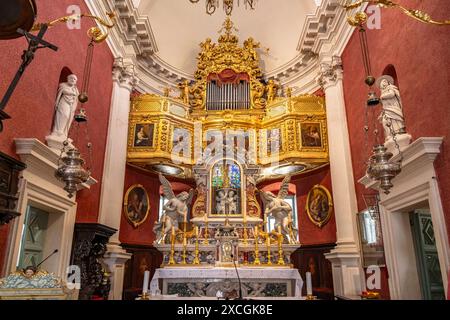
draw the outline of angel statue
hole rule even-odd
[[[288,194],[288,187],[290,179],[288,174],[283,180],[279,191],[276,197],[272,192],[264,191],[260,191],[261,195],[264,205],[264,214],[265,218],[272,215],[275,219],[274,229],[277,230],[281,227],[281,232],[286,239],[288,239],[288,242],[292,244],[297,242],[297,235],[298,231],[292,224],[292,214],[293,210],[290,204],[283,200]]]
[[[156,243],[160,243],[164,241],[166,235],[171,232],[173,226],[176,232],[179,228],[179,223],[181,222],[188,223],[188,207],[193,199],[194,190],[190,189],[189,193],[184,191],[176,196],[175,195],[168,180],[161,174],[159,174],[159,179],[163,187],[163,193],[168,202],[163,207],[163,213],[159,220],[155,224],[153,230],[156,235]]]

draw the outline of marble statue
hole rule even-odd
[[[382,111],[380,115],[380,119],[383,125],[386,140],[391,139],[393,134],[400,134],[405,133],[405,123],[404,119],[402,103],[400,98],[400,94],[398,88],[394,84],[394,79],[390,76],[384,75],[378,79],[376,83],[381,91],[380,99],[383,107]]]
[[[226,199],[228,206],[228,213],[231,214],[237,214],[237,201],[238,203],[237,195],[234,190],[230,190],[228,194],[227,201]]]
[[[52,131],[51,135],[60,137],[65,141],[68,137],[69,130],[73,120],[78,101],[78,97],[79,93],[77,86],[76,88],[77,80],[76,75],[72,74],[67,77],[67,82],[60,83],[58,88],[57,97],[55,103],[55,111],[54,122]]]
[[[227,195],[226,195],[224,190],[219,190],[216,196],[216,213],[219,214],[224,214],[226,213],[226,209]]]
[[[179,223],[182,222],[187,223],[188,206],[192,200],[194,191],[192,188],[189,193],[185,191],[182,192],[176,196],[175,195],[168,180],[161,174],[158,176],[163,188],[163,194],[169,200],[163,207],[163,214],[159,220],[155,224],[153,230],[156,235],[156,242],[159,243],[164,240],[166,235],[171,232],[173,226],[176,231],[179,229]]]
[[[283,200],[288,194],[288,187],[290,179],[288,174],[283,180],[280,189],[276,197],[272,192],[264,191],[260,192],[264,205],[264,212],[265,218],[272,215],[275,219],[275,223],[274,227],[277,231],[281,226],[281,232],[286,239],[288,239],[289,243],[296,243],[296,236],[297,230],[292,224],[292,214],[293,210],[290,204]]]

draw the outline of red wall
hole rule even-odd
[[[83,71],[89,39],[85,32],[95,24],[89,20],[82,20],[81,30],[69,30],[64,23],[49,29],[43,38],[59,48],[57,52],[47,49],[39,49],[36,53],[35,58],[25,72],[9,102],[5,109],[12,119],[4,121],[4,130],[0,135],[0,151],[17,158],[13,138],[36,138],[45,143],[45,136],[50,133],[54,111],[54,102],[58,86],[60,74],[63,67],[67,67],[78,76],[78,86],[81,90]],[[89,134],[93,147],[93,159],[92,176],[100,182],[92,187],[89,191],[80,191],[77,196],[78,207],[77,214],[77,222],[97,222],[99,200],[109,114],[109,109],[112,90],[112,81],[111,74],[113,57],[106,43],[95,45],[89,92],[90,101],[85,106],[89,119]],[[21,53],[28,45],[23,37],[15,40],[0,41],[0,96],[5,93],[21,62]],[[69,5],[79,5],[82,12],[89,12],[83,0],[67,0],[51,1],[37,0],[38,20],[44,22],[67,15],[66,10]],[[4,253],[6,248],[7,226],[1,226],[0,231],[0,269],[4,259]],[[85,148],[80,146],[80,151],[85,152]],[[80,144],[85,142],[80,138]]]
[[[334,211],[328,223],[321,228],[317,227],[309,218],[306,211],[306,202],[308,193],[314,185],[319,184],[325,186],[332,194],[331,183],[331,177],[329,169],[329,165],[325,167],[304,175],[296,177],[292,177],[290,185],[289,192],[292,193],[294,189],[297,195],[296,201],[297,201],[298,226],[300,243],[303,245],[313,246],[315,245],[335,243],[336,241],[336,227]],[[278,192],[281,182],[274,182],[276,183],[265,184],[259,188],[276,193]]]
[[[377,77],[380,76],[387,65],[392,64],[396,69],[403,104],[407,130],[415,139],[422,136],[441,137],[449,137],[450,131],[448,105],[450,98],[450,92],[449,88],[450,76],[448,63],[450,59],[450,28],[423,24],[400,13],[394,9],[382,9],[381,30],[367,30],[373,74]],[[359,209],[364,207],[361,195],[365,188],[356,181],[365,174],[365,167],[364,162],[370,155],[365,153],[363,128],[364,124],[364,104],[367,98],[367,89],[364,83],[365,78],[358,35],[354,33],[342,55],[344,71],[344,91],[355,180],[355,185],[357,189]],[[441,156],[435,162],[445,212],[449,212],[450,208],[450,152],[444,139]],[[436,19],[446,19],[450,10],[450,2],[445,0],[417,3],[417,1],[406,0],[402,3],[407,7],[418,8],[427,12]],[[450,227],[450,214],[447,214],[447,226]]]
[[[150,203],[150,210],[149,215],[143,224],[135,228],[128,222],[122,208],[121,224],[119,238],[121,243],[143,245],[151,245],[155,239],[153,228],[155,222],[158,218],[160,196],[162,193],[161,184],[157,175],[152,173],[147,172],[131,166],[127,165],[126,170],[124,190],[124,196],[129,187],[135,184],[141,184],[146,190],[148,194]],[[171,181],[172,188],[175,194],[184,191],[189,191],[193,186],[187,184],[183,181],[167,177],[169,181]]]
[[[422,136],[437,137],[445,137],[444,142],[441,148],[441,154],[435,162],[441,197],[446,217],[447,229],[450,230],[450,153],[446,140],[450,133],[450,114],[448,110],[448,104],[450,100],[450,92],[449,88],[450,76],[448,64],[450,60],[450,28],[423,24],[402,14],[397,9],[382,9],[381,30],[368,30],[367,34],[373,73],[378,78],[389,63],[395,66],[403,104],[407,130],[415,139]],[[369,156],[364,146],[364,105],[367,98],[367,89],[364,83],[365,74],[362,62],[360,46],[357,31],[351,38],[342,56],[344,72],[344,90],[355,182],[359,209],[364,209],[364,202],[361,195],[365,192],[364,187],[356,181],[365,174],[365,166],[364,162]],[[436,20],[448,19],[450,8],[450,1],[446,0],[417,2],[412,0],[405,0],[401,3],[406,7],[417,8],[429,13]]]

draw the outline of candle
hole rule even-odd
[[[149,281],[150,273],[149,271],[145,271],[144,274],[143,290],[142,290],[144,295],[145,294],[148,292]]]
[[[312,285],[311,272],[306,272],[306,280],[307,290],[307,294],[308,296],[312,296]]]

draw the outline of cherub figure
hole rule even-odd
[[[223,190],[219,190],[216,197],[216,213],[219,214],[225,214],[226,208],[226,203],[227,197],[224,191]]]
[[[237,195],[234,190],[230,190],[227,199],[228,209],[228,213],[231,214],[237,214]]]
[[[163,187],[163,192],[168,201],[163,207],[164,212],[159,221],[155,223],[153,230],[156,235],[156,243],[163,241],[167,233],[170,233],[173,226],[177,231],[179,228],[179,222],[187,223],[188,206],[192,201],[194,190],[190,189],[189,193],[184,191],[176,196],[175,195],[168,180],[161,174],[159,174],[159,179]]]
[[[277,91],[279,87],[274,81],[275,80],[270,79],[266,87],[267,97],[267,102],[269,103],[273,101],[277,95]]]
[[[183,82],[178,84],[178,86],[180,90],[180,97],[179,97],[185,104],[189,104],[189,97],[190,93],[189,82],[190,81],[186,80]]]

